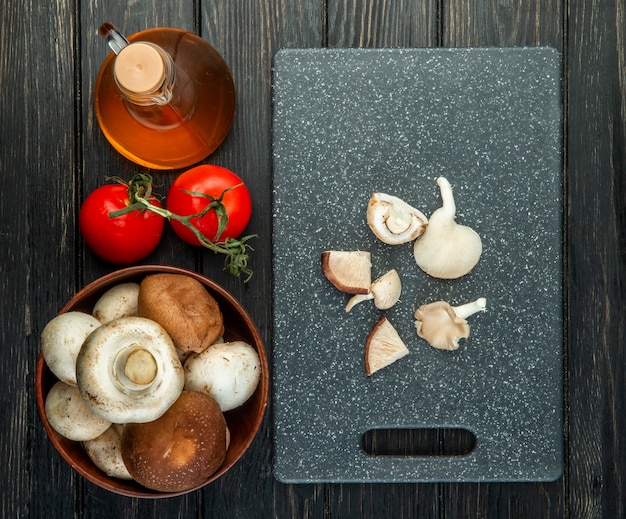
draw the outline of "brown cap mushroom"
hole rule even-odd
[[[163,492],[176,492],[188,490],[200,485],[219,469],[225,458],[227,441],[226,422],[218,404],[213,398],[203,393],[192,391],[184,391],[179,398],[165,414],[153,422],[141,424],[127,424],[123,431],[121,447],[123,460],[130,473],[136,481],[148,488]]]
[[[365,369],[368,376],[402,358],[409,355],[409,351],[396,330],[386,317],[382,317],[376,324],[368,336],[365,349]]]
[[[369,288],[368,293],[364,294],[356,294],[349,300],[344,311],[349,312],[357,304],[363,301],[373,299],[376,307],[381,310],[387,310],[397,303],[401,294],[401,280],[396,270],[392,269],[385,274],[374,281]]]
[[[191,351],[200,352],[206,349],[224,333],[223,317],[216,300],[210,295],[202,284],[192,277],[179,274],[160,273],[147,276],[141,283],[138,298],[138,315],[152,320],[163,326],[172,339],[176,348],[183,352]]]
[[[322,252],[321,258],[322,270],[327,279],[340,291],[351,294],[364,294],[368,293],[371,282],[371,254],[367,251],[347,251],[331,250]]]
[[[398,197],[383,193],[375,192],[370,199],[367,209],[367,223],[374,234],[384,243],[395,245],[406,243],[415,239],[424,232],[428,224],[428,219],[422,212],[414,208]]]
[[[450,183],[443,177],[438,177],[437,182],[440,189],[442,201],[442,206],[431,214],[425,233],[415,241],[413,252],[416,263],[423,271],[433,277],[443,279],[453,279],[458,278],[470,272],[479,261],[482,251],[482,242],[480,236],[471,228],[455,222],[456,208]]]
[[[416,319],[415,325],[417,334],[435,348],[445,350],[455,350],[459,348],[458,341],[462,338],[468,339],[470,332],[470,328],[465,318],[479,311],[484,311],[486,307],[486,298],[480,298],[476,301],[455,307],[444,301],[439,301],[420,306],[413,315]]]

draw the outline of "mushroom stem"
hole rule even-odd
[[[475,301],[458,306],[452,308],[458,318],[464,319],[480,311],[485,311],[486,307],[486,298],[482,297],[475,300]]]
[[[456,211],[456,206],[453,194],[451,185],[448,180],[444,177],[439,177],[436,182],[440,189],[440,195],[442,200],[442,204],[443,212],[449,216],[450,218],[454,218]]]
[[[366,294],[357,294],[351,297],[348,302],[345,308],[345,312],[350,312],[353,307],[357,304],[364,301],[369,300],[374,298],[374,294],[370,292]]]
[[[157,364],[155,358],[147,349],[140,348],[131,352],[126,359],[124,366],[124,373],[131,382],[138,385],[147,385],[153,382],[156,377],[157,371]]]

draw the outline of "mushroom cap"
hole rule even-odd
[[[184,389],[203,392],[213,397],[219,403],[222,413],[237,408],[247,401],[253,394],[259,382],[261,374],[261,365],[257,351],[250,345],[242,341],[234,341],[213,345],[203,352],[191,355],[184,364],[185,380]]]
[[[430,276],[441,279],[455,279],[463,276],[470,272],[477,264],[482,254],[482,242],[480,237],[472,228],[457,224],[453,221],[446,221],[439,225],[436,211],[431,217],[428,228],[424,234],[415,241],[413,253],[417,265]]]
[[[226,422],[217,402],[211,397],[203,393],[185,390],[167,412],[155,421],[141,424],[127,424],[122,434],[121,450],[124,463],[135,480],[146,487],[160,492],[175,492],[187,490],[200,485],[216,472],[225,459],[227,439]]]
[[[216,300],[211,296],[200,282],[193,278],[180,274],[160,273],[146,276],[141,283],[138,300],[138,315],[152,320],[163,326],[172,339],[176,348],[184,352],[188,351],[201,352],[210,346],[224,331],[223,317]]]
[[[99,436],[110,427],[111,422],[94,413],[90,406],[83,400],[77,387],[67,384],[62,381],[57,381],[52,387],[46,397],[45,406],[46,416],[52,428],[65,438],[75,441],[81,441],[90,440]]]
[[[455,350],[459,348],[458,340],[462,338],[468,339],[470,332],[470,328],[466,320],[457,316],[453,309],[447,302],[441,301],[437,301],[419,307],[416,311],[414,315],[416,319],[415,325],[417,334],[435,348],[445,350]]]
[[[371,282],[371,253],[367,251],[346,251],[332,250],[330,251],[324,251],[321,256],[322,271],[327,279],[340,291],[351,294],[364,294],[368,293]]]
[[[94,317],[86,313],[74,311],[58,315],[48,322],[41,333],[41,351],[47,365],[57,378],[70,385],[77,385],[75,366],[77,356],[85,339],[102,324]]]
[[[402,358],[410,354],[406,345],[402,340],[396,330],[386,317],[382,317],[373,328],[367,338],[365,350],[365,369],[368,376]]]
[[[428,224],[428,218],[420,211],[411,206],[398,197],[379,192],[375,192],[370,198],[367,209],[367,223],[374,234],[384,243],[395,245],[406,243],[415,239],[424,232]]]
[[[113,423],[106,431],[96,438],[89,440],[83,442],[83,446],[87,454],[94,464],[108,476],[126,480],[131,480],[133,479],[123,461],[121,454],[121,429]]]
[[[121,283],[112,287],[103,294],[96,303],[92,311],[92,315],[97,319],[104,324],[118,318],[137,315],[137,304],[139,289],[139,284],[132,282]]]
[[[176,400],[182,391],[184,383],[184,373],[173,343],[166,331],[156,322],[140,317],[124,317],[102,325],[90,335],[84,343],[77,358],[76,366],[78,386],[81,394],[95,412],[114,423],[145,422],[154,420],[163,414]]]

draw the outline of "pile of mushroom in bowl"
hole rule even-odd
[[[269,383],[267,358],[261,338],[251,318],[236,299],[219,285],[195,272],[176,267],[147,265],[126,268],[104,276],[79,291],[43,329],[36,375],[36,394],[38,410],[48,436],[60,455],[81,475],[98,486],[122,495],[150,498],[173,496],[196,490],[220,477],[239,460],[254,438],[261,424],[267,404]]]

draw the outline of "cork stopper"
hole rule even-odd
[[[152,92],[160,86],[164,78],[165,70],[163,59],[159,53],[152,45],[146,43],[138,42],[124,47],[116,57],[114,73],[118,82],[124,89],[138,94]]]

